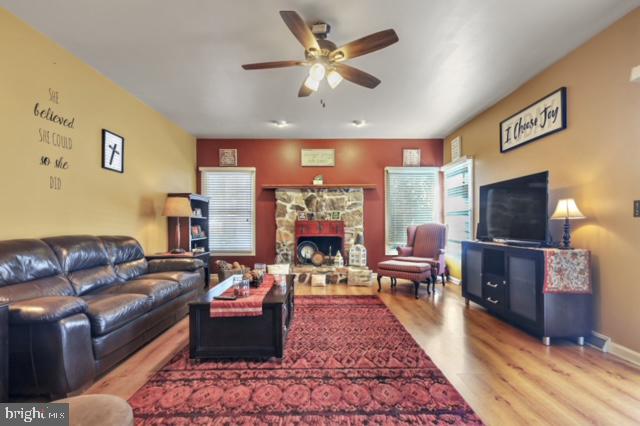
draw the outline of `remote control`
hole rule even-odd
[[[216,296],[215,295],[214,300],[230,300],[228,301],[236,300],[236,297],[234,296]]]

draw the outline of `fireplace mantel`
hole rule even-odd
[[[305,184],[266,184],[262,185],[262,189],[268,190],[285,189],[336,189],[357,188],[361,188],[365,190],[369,190],[377,188],[375,184],[356,183],[352,184],[325,184],[321,185]]]

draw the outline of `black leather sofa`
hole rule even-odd
[[[10,304],[10,394],[25,396],[46,395],[52,398],[59,398],[82,388],[173,324],[186,314],[189,302],[201,294],[204,288],[204,263],[196,259],[168,259],[147,261],[139,244],[134,238],[118,236],[62,236],[53,238],[0,241],[0,301],[4,300]]]

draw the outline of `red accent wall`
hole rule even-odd
[[[262,190],[262,184],[311,184],[314,175],[322,174],[326,184],[374,183],[377,188],[364,191],[365,197],[364,209],[365,245],[368,251],[368,264],[372,267],[385,258],[384,251],[385,232],[384,189],[384,168],[390,166],[402,166],[402,148],[421,148],[421,162],[423,166],[441,166],[443,159],[443,141],[439,139],[402,139],[398,140],[382,139],[313,140],[255,139],[197,139],[197,167],[215,167],[219,165],[218,148],[236,148],[238,152],[238,167],[256,167],[256,204],[257,208],[256,227],[256,257],[224,258],[228,261],[236,260],[250,267],[256,262],[273,263],[275,259],[275,190]],[[301,148],[336,148],[336,167],[300,167],[300,152]],[[201,179],[198,172],[198,187]]]

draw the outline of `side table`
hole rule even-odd
[[[210,259],[210,252],[204,252],[200,253],[188,252],[176,254],[167,252],[165,253],[158,253],[151,255],[146,255],[147,260],[158,259],[186,258],[193,259],[199,259],[204,262],[205,282],[205,286],[208,288],[210,285],[210,267],[209,263]]]
[[[0,306],[0,402],[6,402],[9,397],[9,371],[8,367],[9,353],[9,305],[5,304]]]

